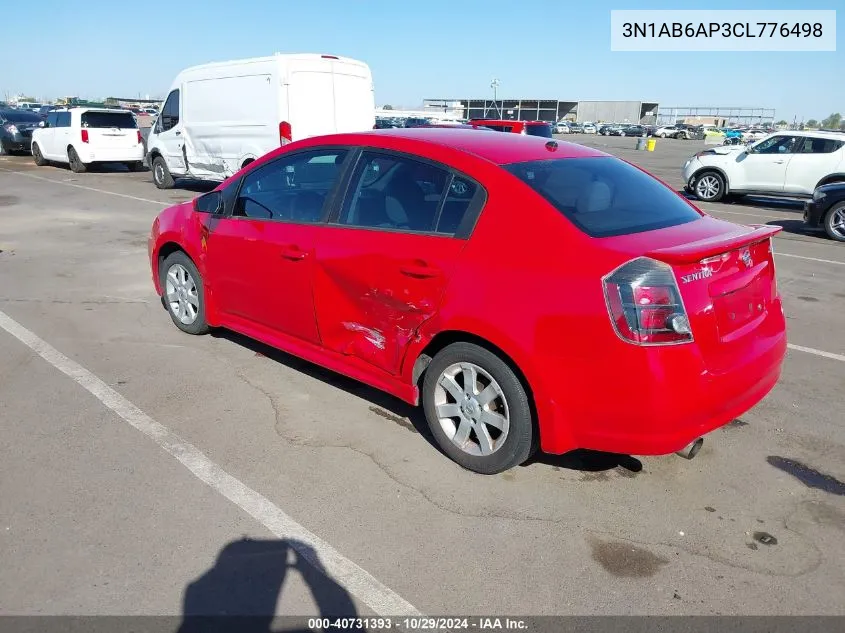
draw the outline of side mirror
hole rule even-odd
[[[212,191],[201,196],[196,199],[194,205],[196,211],[201,213],[218,214],[222,213],[223,209],[223,199],[222,192],[218,191]]]
[[[48,127],[48,124],[44,121],[40,121],[38,125],[40,127],[45,128],[43,127]]]

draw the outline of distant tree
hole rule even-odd
[[[777,122],[776,125],[780,126],[784,126],[788,125],[788,122],[785,120],[781,120]]]
[[[833,113],[828,117],[821,121],[821,127],[828,129],[838,129],[842,120],[841,113]]]
[[[814,119],[810,119],[806,122],[806,126],[809,128],[817,128],[818,126],[818,121]]]
[[[392,105],[388,104],[383,106],[383,110],[392,110],[394,109]]]

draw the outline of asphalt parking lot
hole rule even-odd
[[[440,455],[427,437],[420,413],[376,391],[227,332],[193,338],[175,329],[153,291],[145,247],[151,221],[164,206],[196,196],[200,186],[160,192],[147,172],[129,173],[115,168],[75,175],[63,167],[36,168],[29,157],[0,157],[0,563],[0,614],[178,614],[189,612],[392,614],[845,614],[845,430],[841,397],[845,388],[845,247],[801,228],[801,205],[757,199],[702,207],[715,216],[740,223],[775,223],[785,228],[775,239],[777,272],[788,320],[790,348],[779,386],[756,408],[708,437],[698,458],[620,456],[592,453],[540,457],[528,465],[489,478],[467,472]],[[631,160],[680,189],[680,164],[704,142],[659,140],[654,153],[633,150],[637,139],[575,135],[561,139],[582,142]]]

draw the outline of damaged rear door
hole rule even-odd
[[[341,206],[318,238],[314,291],[318,326],[324,346],[339,353],[355,356],[393,375],[399,374],[404,352],[422,323],[434,315],[474,222],[466,221],[483,203],[483,189],[471,180],[441,165],[389,152],[364,150],[360,155]]]

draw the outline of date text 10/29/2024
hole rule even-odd
[[[394,630],[403,631],[432,631],[439,632],[469,630],[509,630],[516,631],[528,629],[528,624],[524,619],[507,617],[420,617],[401,617],[395,618],[385,617],[333,618],[312,618],[308,620],[308,628],[314,631],[349,631],[360,630],[372,632],[390,631]]]

